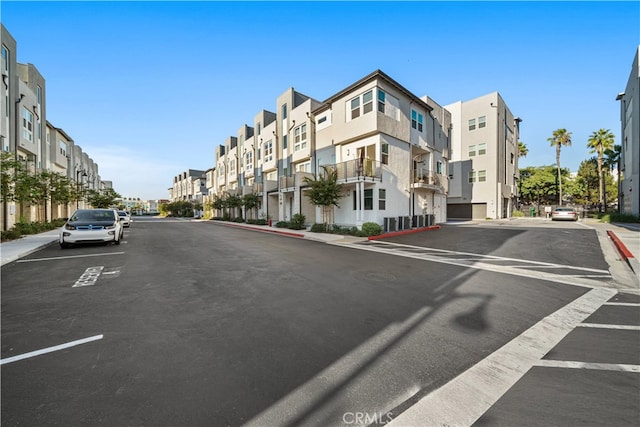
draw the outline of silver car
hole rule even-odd
[[[556,207],[551,214],[551,220],[564,220],[577,221],[579,216],[575,208],[571,207]]]
[[[118,246],[123,236],[123,229],[122,222],[116,210],[112,209],[81,209],[75,211],[60,230],[59,237],[59,243],[61,248],[66,248],[74,244],[89,243],[112,242]]]

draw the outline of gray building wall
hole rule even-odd
[[[640,71],[639,64],[640,46],[636,51],[628,81],[624,92],[618,95],[617,99],[620,103],[621,131],[621,147],[622,145],[620,168],[621,175],[620,188],[620,206],[621,212],[638,216],[640,212]]]

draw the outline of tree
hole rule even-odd
[[[246,211],[253,212],[258,206],[259,202],[259,198],[257,194],[253,193],[251,194],[247,194],[243,196],[243,198],[242,203],[245,208]]]
[[[317,177],[305,177],[304,180],[309,187],[305,192],[305,196],[309,198],[310,202],[314,205],[322,208],[322,216],[323,224],[327,225],[327,219],[333,211],[333,207],[339,207],[338,203],[342,196],[343,185],[337,183],[338,179],[337,169],[325,166],[321,166],[323,172]],[[332,216],[329,218],[332,220]]]
[[[112,188],[107,188],[100,190],[94,190],[92,189],[88,190],[87,200],[89,204],[95,208],[107,208],[116,204],[116,199],[122,197]]]
[[[518,158],[525,157],[527,156],[528,152],[527,146],[521,141],[519,141],[518,144]]]
[[[620,189],[620,183],[621,173],[620,166],[622,151],[621,145],[615,144],[613,149],[605,150],[604,154],[606,155],[605,161],[605,165],[611,170],[615,167],[617,174],[617,186],[618,198],[617,196],[618,204],[618,211],[619,213],[621,208],[619,199]]]
[[[535,204],[539,206],[541,204],[552,204],[557,195],[556,188],[555,168],[552,164],[548,166],[522,168],[519,170],[520,176],[520,183],[521,199],[524,204]],[[569,171],[565,169],[561,171],[563,175],[569,175]]]
[[[556,146],[556,162],[557,168],[558,190],[558,204],[562,206],[562,181],[560,161],[561,147],[564,146],[571,146],[571,132],[568,132],[565,128],[561,128],[553,131],[553,136],[547,139],[550,143],[552,147]]]
[[[590,153],[597,153],[597,163],[599,182],[599,211],[605,204],[605,188],[604,190],[605,180],[603,174],[604,151],[613,149],[615,136],[609,130],[603,129],[599,129],[598,131],[594,131],[588,140],[587,147],[590,148]]]

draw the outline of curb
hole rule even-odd
[[[613,231],[607,229],[607,234],[614,244],[614,245],[621,256],[624,260],[635,273],[640,273],[640,263],[629,250]]]
[[[306,237],[303,234],[283,231],[277,230],[266,229],[264,228],[250,227],[234,224],[223,224],[226,226],[230,227],[243,229],[247,230],[263,232],[271,233],[280,234],[293,237],[302,238]]]
[[[55,238],[50,241],[45,242],[37,246],[13,256],[1,260],[0,266],[3,266],[7,264],[18,260],[33,253],[38,251],[43,248],[54,244],[59,240]]]
[[[376,240],[403,235],[439,229],[441,228],[439,224],[434,226],[431,226],[418,228],[407,230],[400,231],[387,233],[381,235],[373,236],[368,237],[368,240]]]

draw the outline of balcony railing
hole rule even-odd
[[[305,186],[305,178],[310,177],[308,178],[313,178],[313,174],[306,172],[297,172],[292,176],[284,176],[279,178],[280,189],[287,189]]]
[[[336,171],[338,180],[339,181],[347,182],[352,181],[364,181],[368,180],[373,181],[377,180],[382,181],[382,171],[381,162],[368,159],[357,159],[329,165],[325,165],[328,171]]]
[[[448,188],[448,182],[447,178],[443,175],[430,170],[421,168],[413,169],[412,183],[414,188],[426,188],[437,189],[446,192]]]

